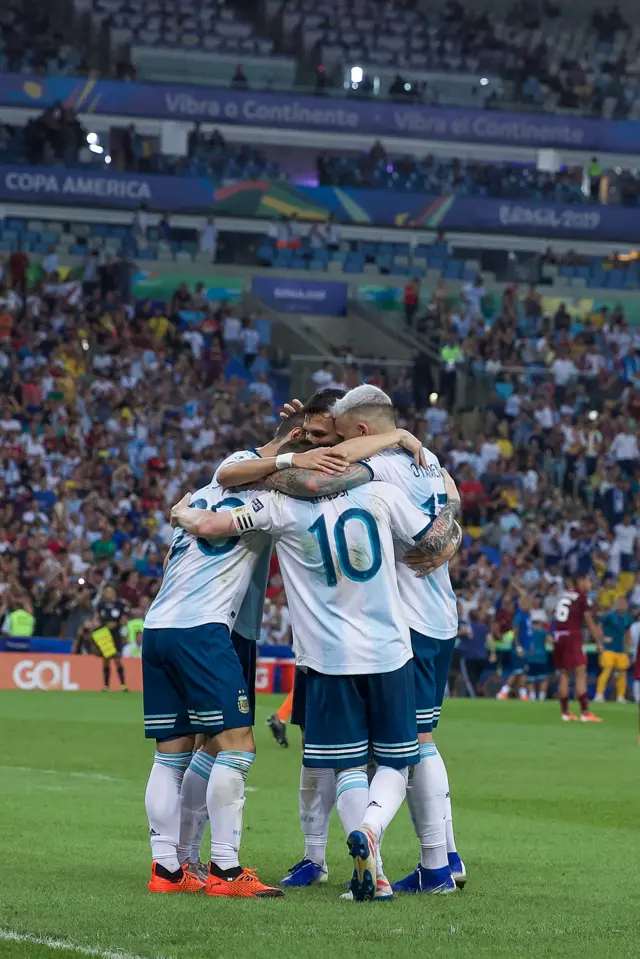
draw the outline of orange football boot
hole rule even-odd
[[[205,888],[205,894],[212,896],[235,898],[279,898],[285,895],[281,889],[264,885],[257,877],[254,870],[243,868],[241,873],[235,879],[227,879],[216,876],[209,872]]]
[[[580,721],[585,722],[600,723],[603,721],[601,717],[599,717],[589,711],[588,713],[582,713],[580,716]]]
[[[157,874],[157,863],[153,861],[152,868],[151,877],[147,887],[149,892],[170,894],[175,893],[188,893],[192,894],[200,892],[204,888],[205,883],[190,872],[183,870],[182,876],[178,881],[174,882],[162,877]]]

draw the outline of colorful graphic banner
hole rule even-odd
[[[151,211],[200,212],[210,211],[214,200],[214,188],[211,182],[202,178],[182,178],[148,175],[111,173],[108,168],[88,167],[69,169],[57,167],[37,167],[10,165],[0,165],[0,200],[8,202],[36,202],[51,205],[72,205],[119,209],[136,209],[144,202]]]
[[[211,301],[227,301],[234,302],[240,299],[243,289],[243,281],[239,278],[230,278],[207,275],[195,275],[171,271],[150,270],[137,273],[133,278],[132,291],[135,299],[159,301],[169,301],[182,283],[186,283],[188,289],[192,293],[198,283],[202,283],[207,299]]]
[[[385,190],[296,186],[283,182],[262,180],[246,181],[215,189],[205,178],[174,177],[112,173],[91,167],[72,169],[0,165],[0,201],[124,209],[135,209],[144,201],[150,210],[198,213],[215,213],[221,216],[269,218],[294,214],[303,222],[324,221],[332,212],[340,222],[525,235],[640,242],[640,228],[635,208],[594,205],[566,205],[520,200],[485,199],[466,196],[429,196]]]
[[[635,210],[631,208],[594,205],[570,205],[456,196],[436,196],[369,189],[294,186],[283,182],[247,181],[217,189],[214,210],[219,215],[273,218],[277,215],[286,216],[294,214],[302,221],[323,221],[332,212],[340,222],[405,227],[416,227],[525,235],[569,237],[634,242],[640,240],[640,228]]]
[[[252,277],[252,291],[263,303],[281,312],[340,316],[346,314],[348,301],[348,287],[346,283],[334,282],[318,282],[305,280],[259,277]]]
[[[478,109],[459,109],[398,104],[388,101],[360,101],[283,93],[225,90],[177,84],[147,84],[65,77],[30,77],[19,74],[0,74],[0,105],[43,108],[59,100],[71,105],[80,112],[222,124],[228,123],[271,128],[358,133],[374,136],[387,135],[446,141],[640,153],[640,124],[630,122],[544,114],[509,113]]]

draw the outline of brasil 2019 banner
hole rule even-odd
[[[339,222],[346,223],[460,231],[591,239],[635,243],[640,241],[640,222],[635,208],[586,204],[564,205],[522,200],[509,200],[456,196],[431,196],[385,190],[298,186],[279,181],[260,180],[244,181],[216,188],[208,179],[111,173],[106,169],[90,166],[73,169],[0,165],[0,201],[134,210],[144,201],[150,210],[249,218],[268,219],[295,214],[301,222],[322,222],[333,213]]]
[[[234,124],[283,129],[357,133],[374,136],[391,135],[432,140],[622,152],[640,154],[640,127],[638,123],[552,114],[523,114],[477,109],[458,109],[372,101],[298,95],[294,92],[265,93],[173,84],[149,84],[67,77],[32,77],[21,74],[0,74],[0,105],[44,108],[60,100],[82,113],[98,113],[120,116]]]

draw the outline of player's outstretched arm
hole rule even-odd
[[[334,450],[343,454],[349,463],[355,463],[375,455],[383,450],[398,447],[404,448],[413,456],[416,466],[427,466],[422,442],[407,430],[401,429],[395,429],[388,432],[374,435],[365,435],[344,441],[336,446]]]
[[[333,475],[322,473],[313,469],[290,468],[270,475],[263,484],[267,489],[276,490],[292,497],[302,499],[307,499],[330,495],[359,486],[370,481],[371,474],[367,467],[360,464],[353,464],[342,471]]]
[[[217,482],[225,488],[235,488],[256,485],[282,468],[282,462],[278,456],[232,462],[220,468],[216,474]],[[338,473],[345,469],[347,464],[346,458],[334,448],[321,447],[303,453],[283,454],[290,457],[289,464],[297,467],[317,470],[322,473],[331,474]]]
[[[224,538],[237,532],[232,510],[213,512],[209,510],[188,507],[191,493],[187,493],[181,501],[173,506],[170,515],[170,522],[172,527],[181,527],[188,533],[196,537],[208,539]]]

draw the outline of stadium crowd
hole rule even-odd
[[[106,586],[113,586],[126,619],[141,619],[160,582],[163,558],[172,535],[166,511],[185,489],[202,486],[229,451],[264,444],[277,424],[277,406],[288,393],[288,358],[261,346],[253,321],[222,304],[208,304],[201,288],[191,291],[182,283],[168,304],[135,302],[95,278],[64,281],[51,275],[28,292],[18,253],[9,263],[0,297],[0,368],[3,412],[0,418],[0,494],[4,519],[0,548],[3,575],[0,591],[3,613],[27,610],[35,634],[77,639],[82,625],[99,610]],[[519,587],[536,593],[548,620],[565,573],[593,572],[601,586],[597,600],[603,612],[621,595],[640,607],[639,547],[637,530],[640,396],[640,335],[628,325],[621,307],[574,321],[562,305],[553,316],[545,316],[537,290],[509,287],[491,314],[480,277],[453,300],[437,287],[421,324],[440,349],[440,371],[422,353],[393,379],[383,367],[367,379],[391,392],[400,424],[420,436],[457,478],[462,496],[465,543],[452,568],[464,624],[485,638],[487,667],[493,641],[511,630],[507,611]],[[263,639],[285,644],[291,635],[274,565]],[[362,371],[348,358],[337,357],[313,374],[314,388],[354,386],[361,381]],[[466,403],[463,377],[477,390],[472,404]]]

